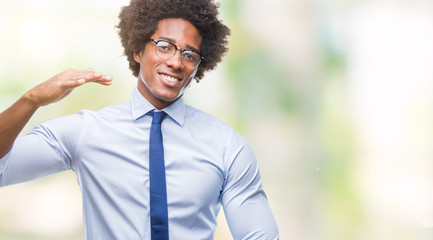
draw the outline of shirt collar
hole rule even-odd
[[[137,88],[135,88],[132,94],[131,104],[132,114],[133,121],[138,119],[149,112],[156,108],[146,99],[140,94]],[[162,110],[180,125],[180,126],[184,126],[185,116],[185,105],[183,99],[184,98],[180,98],[167,107]]]

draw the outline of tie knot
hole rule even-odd
[[[163,111],[157,111],[159,112],[153,111],[152,113],[153,115],[152,124],[160,124],[166,115],[167,114]]]

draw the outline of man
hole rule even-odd
[[[232,129],[215,118],[184,104],[182,96],[192,79],[200,80],[206,71],[213,69],[227,50],[226,46],[229,29],[218,20],[218,6],[211,0],[190,1],[186,0],[133,0],[120,12],[119,34],[133,74],[138,78],[137,88],[133,92],[131,101],[95,112],[83,111],[73,115],[59,118],[37,126],[29,134],[17,138],[18,134],[39,107],[58,101],[69,94],[74,88],[91,81],[109,86],[113,78],[90,69],[83,71],[69,69],[57,75],[27,92],[14,104],[0,115],[0,186],[10,185],[65,170],[74,170],[82,191],[85,232],[87,239],[212,239],[216,226],[216,217],[222,204],[234,239],[278,239],[278,231],[262,187],[256,159],[246,141]]]

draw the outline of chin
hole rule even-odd
[[[177,96],[169,95],[171,96],[163,95],[154,94],[155,97],[163,101],[168,102],[172,102],[178,99],[181,96],[175,95]]]

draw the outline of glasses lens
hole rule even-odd
[[[189,50],[185,50],[182,52],[182,56],[183,64],[189,66],[187,67],[195,68],[199,64],[201,59],[199,54],[196,52]]]
[[[164,41],[158,41],[156,44],[156,50],[157,56],[164,59],[168,59],[172,57],[175,54],[176,48],[172,43]]]
[[[156,55],[160,58],[166,60],[171,58],[175,55],[178,48],[172,43],[167,41],[161,40],[156,40],[156,49],[155,47]],[[181,56],[181,60],[184,65],[189,68],[196,68],[199,64],[201,62],[201,58],[200,54],[194,51],[186,49],[182,51]]]

